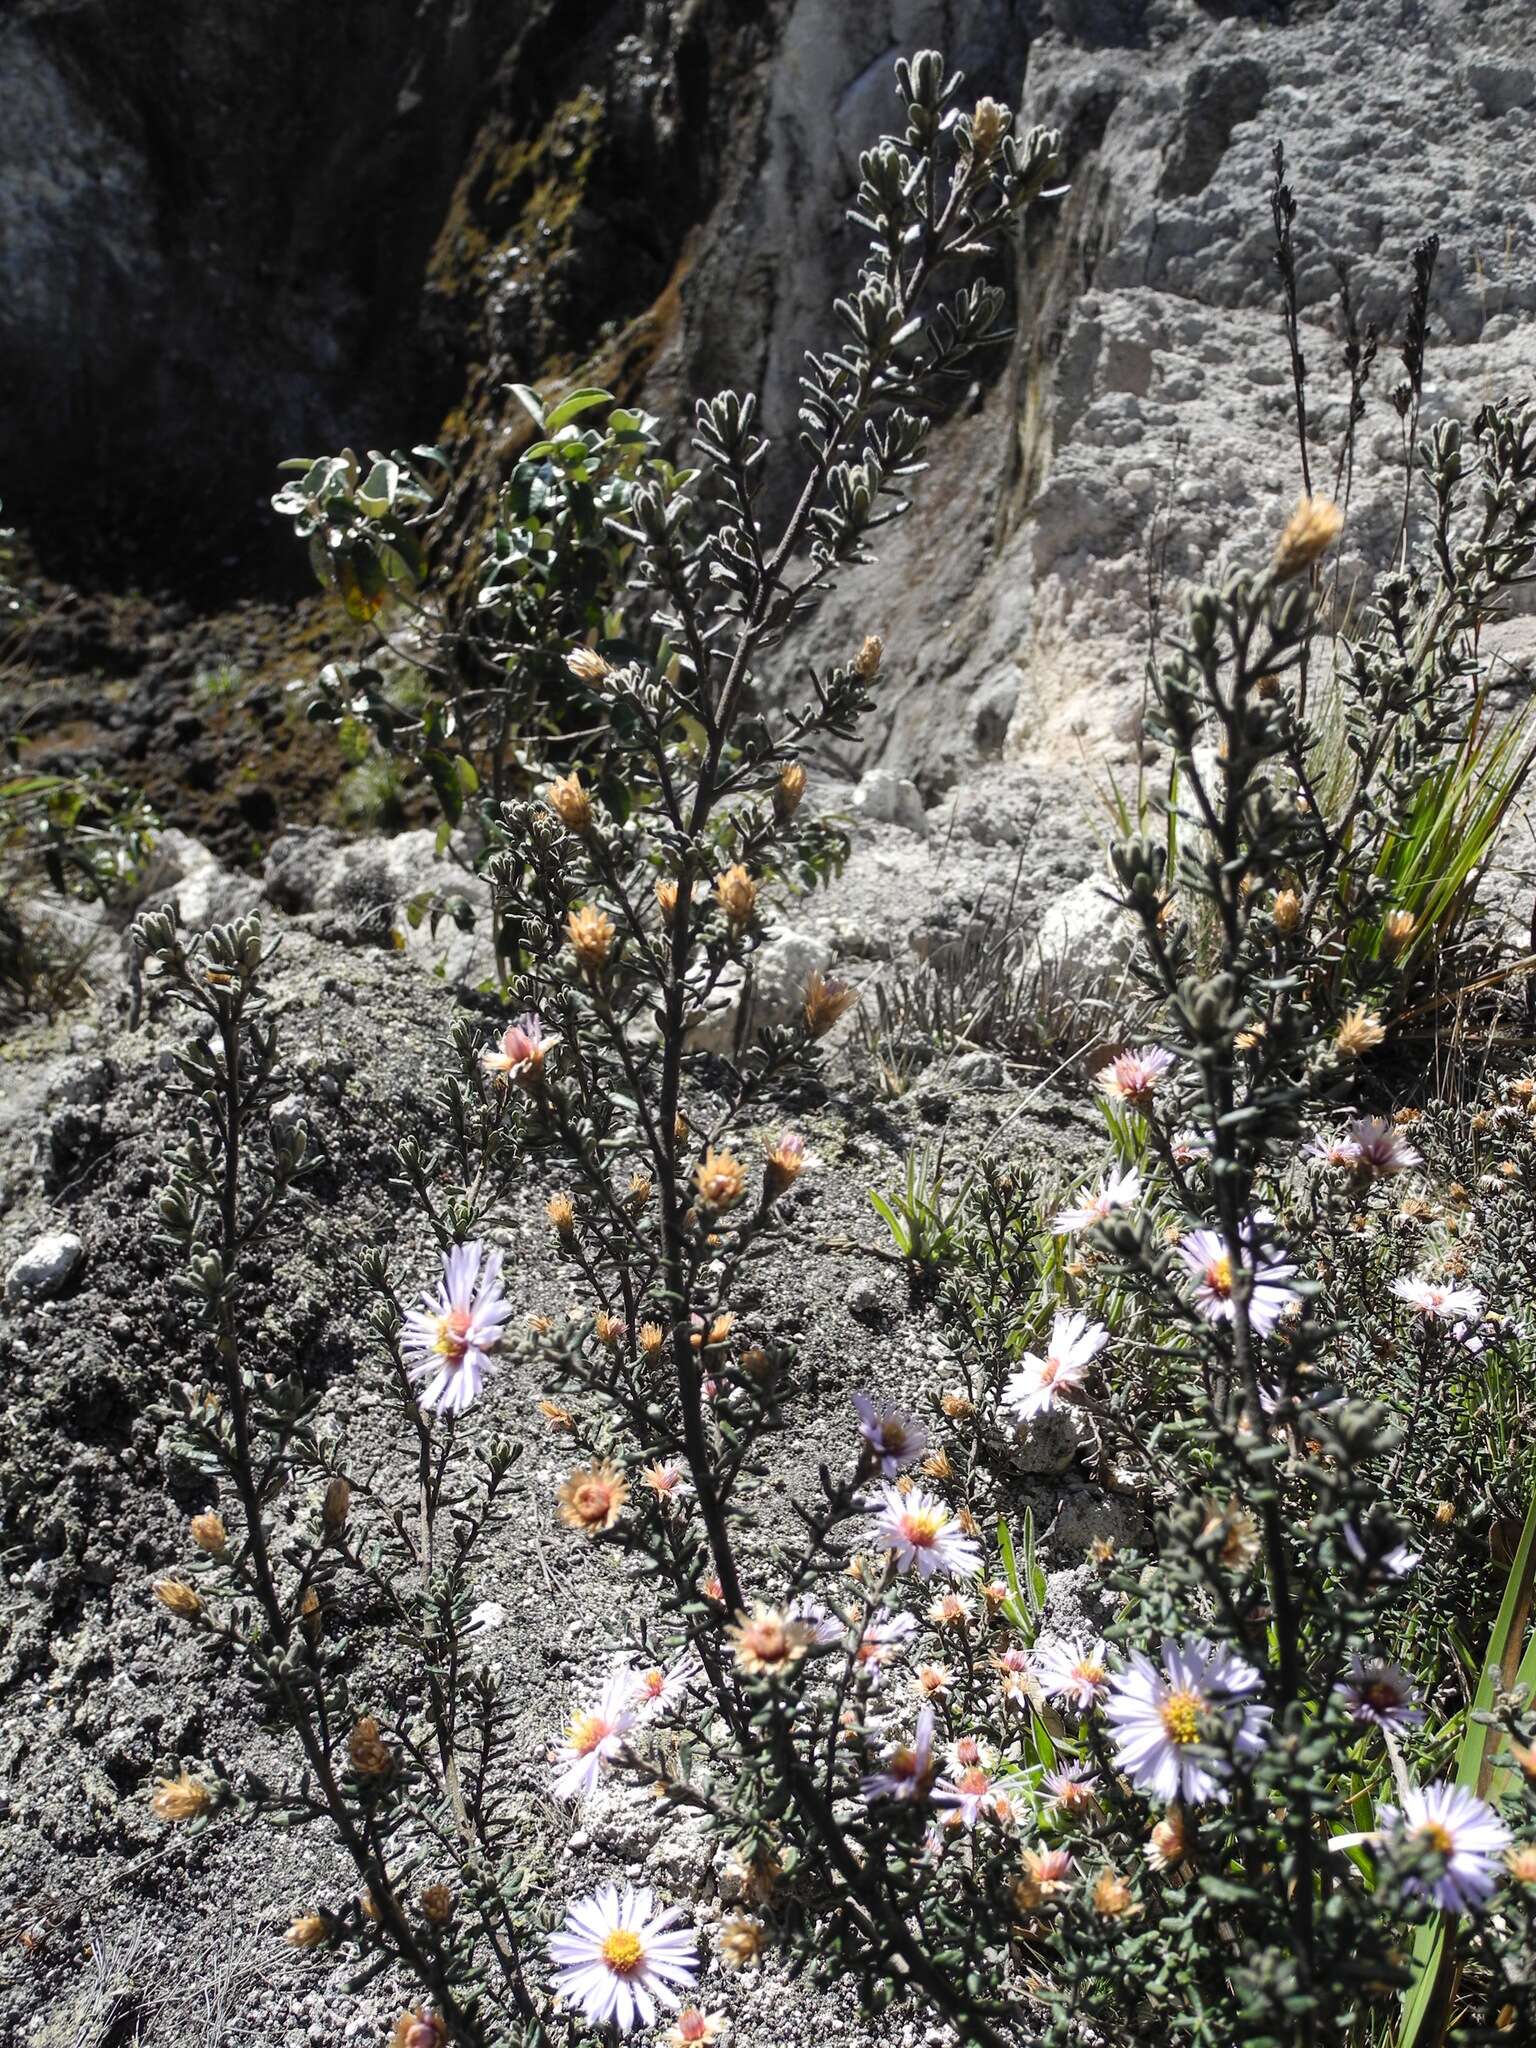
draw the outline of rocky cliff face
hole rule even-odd
[[[814,0],[536,0],[377,0],[369,7],[258,0],[234,15],[170,0],[23,0],[0,29],[0,388],[22,395],[0,414],[0,491],[60,574],[110,568],[144,586],[247,591],[302,567],[265,507],[275,459],[293,451],[445,438],[458,454],[467,504],[499,474],[520,425],[503,394],[510,379],[602,380],[685,421],[694,395],[731,381],[760,389],[770,428],[792,428],[796,367],[857,252],[842,218],[861,150],[890,118],[890,59],[923,42],[944,46],[972,81],[1064,131],[1073,191],[1015,254],[1019,339],[937,436],[934,473],[912,519],[816,624],[811,652],[881,627],[894,649],[886,760],[939,794],[975,755],[1004,744],[1048,757],[1079,742],[1134,753],[1151,592],[1264,548],[1300,485],[1265,197],[1271,141],[1283,136],[1302,210],[1297,226],[1314,482],[1332,487],[1343,422],[1338,263],[1362,320],[1382,329],[1351,493],[1345,592],[1391,551],[1401,497],[1393,337],[1418,236],[1439,232],[1425,420],[1529,382],[1536,276],[1536,169],[1524,144],[1536,98],[1523,0],[878,0],[854,9]],[[152,708],[158,680],[150,662],[132,688]]]

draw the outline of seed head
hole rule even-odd
[[[324,1945],[330,1937],[330,1922],[324,1914],[317,1911],[297,1916],[288,1928],[284,1938],[289,1945],[300,1950],[310,1950]]]
[[[615,934],[615,927],[606,913],[591,905],[579,905],[572,909],[567,918],[566,929],[568,940],[580,966],[593,972],[605,965],[609,958]]]
[[[738,862],[716,877],[715,895],[722,910],[731,923],[738,926],[745,926],[751,919],[756,903],[757,885],[745,867]]]
[[[157,1781],[151,1800],[151,1808],[156,1817],[166,1822],[179,1823],[197,1819],[210,1811],[214,1803],[214,1792],[205,1781],[185,1772],[175,1779],[163,1778]]]
[[[1387,1034],[1378,1016],[1361,1005],[1351,1010],[1340,1025],[1335,1035],[1335,1048],[1341,1058],[1351,1060],[1359,1058],[1382,1044]]]
[[[450,1886],[444,1883],[435,1883],[424,1888],[420,1895],[419,1901],[422,1913],[429,1923],[440,1926],[445,1925],[452,1919],[455,1909],[455,1896]]]
[[[566,1526],[589,1536],[596,1536],[615,1525],[627,1502],[628,1490],[623,1474],[610,1463],[604,1461],[572,1471],[561,1484],[557,1493],[559,1520]]]
[[[808,1033],[814,1039],[823,1038],[858,999],[857,992],[845,983],[824,976],[816,969],[808,979],[804,1007],[804,1019]]]
[[[193,1620],[203,1613],[204,1603],[194,1588],[184,1582],[171,1579],[161,1579],[155,1583],[153,1590],[156,1597],[164,1607],[179,1618]]]
[[[370,1716],[358,1719],[348,1736],[348,1754],[354,1770],[361,1776],[383,1777],[389,1774],[394,1766],[394,1753],[383,1739],[377,1720]]]
[[[807,771],[798,761],[789,761],[782,765],[774,790],[773,803],[775,816],[780,824],[788,823],[798,809],[807,785]]]
[[[591,800],[581,783],[579,772],[573,771],[552,781],[545,792],[546,801],[567,830],[578,836],[584,835],[591,827],[593,816]]]
[[[1277,581],[1285,581],[1303,572],[1331,546],[1342,528],[1343,516],[1334,501],[1319,495],[1303,496],[1299,500],[1276,546],[1273,567]]]
[[[1295,933],[1299,926],[1301,915],[1301,898],[1295,889],[1286,888],[1277,893],[1272,909],[1272,918],[1276,931],[1287,936]]]
[[[189,1532],[196,1547],[207,1554],[217,1557],[222,1556],[227,1549],[227,1532],[222,1519],[216,1512],[209,1510],[194,1516],[189,1523]]]
[[[722,1210],[730,1207],[740,1200],[746,1189],[747,1175],[741,1163],[729,1151],[718,1151],[710,1145],[695,1174],[695,1183],[701,1200],[709,1207]]]
[[[582,646],[574,649],[566,656],[566,664],[569,671],[577,680],[592,685],[600,682],[612,672],[610,663],[594,649]]]
[[[866,682],[873,680],[880,668],[883,655],[883,642],[878,635],[868,635],[864,639],[852,665],[855,673]]]

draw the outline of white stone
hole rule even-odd
[[[80,1236],[62,1231],[41,1236],[14,1262],[7,1273],[6,1294],[8,1299],[48,1300],[60,1294],[74,1275],[84,1256],[84,1247]]]
[[[920,835],[926,835],[928,827],[922,798],[915,784],[887,770],[875,769],[863,777],[848,799],[847,808],[853,817],[875,823],[894,824]]]

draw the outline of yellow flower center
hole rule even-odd
[[[1104,1665],[1094,1660],[1084,1658],[1072,1666],[1072,1675],[1078,1681],[1086,1686],[1096,1687],[1103,1683],[1105,1672]]]
[[[1199,1739],[1202,1702],[1197,1694],[1187,1691],[1172,1691],[1160,1707],[1160,1717],[1169,1741],[1181,1746],[1192,1744]]]
[[[439,1318],[434,1348],[439,1355],[453,1359],[461,1358],[466,1350],[471,1319],[469,1311],[464,1309],[452,1309]]]
[[[1232,1290],[1232,1269],[1230,1255],[1223,1251],[1211,1259],[1205,1270],[1205,1284],[1212,1293],[1224,1298],[1229,1297]]]
[[[621,1976],[630,1976],[642,1965],[644,1958],[643,1945],[639,1934],[626,1929],[616,1929],[605,1937],[601,1951],[603,1960],[614,1973]]]
[[[585,1713],[574,1718],[567,1732],[567,1744],[576,1755],[585,1756],[597,1748],[609,1731],[608,1724],[601,1716],[594,1713]]]
[[[1454,1850],[1454,1843],[1451,1833],[1441,1822],[1426,1822],[1417,1831],[1419,1839],[1443,1855],[1450,1856]]]
[[[947,1522],[947,1516],[942,1509],[928,1508],[918,1511],[907,1511],[901,1518],[900,1527],[907,1542],[916,1548],[927,1547],[933,1543]]]

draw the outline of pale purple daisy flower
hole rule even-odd
[[[1114,1681],[1103,1712],[1116,1732],[1115,1760],[1137,1788],[1164,1800],[1194,1804],[1225,1799],[1222,1781],[1229,1767],[1225,1758],[1209,1751],[1227,1744],[1240,1759],[1261,1753],[1271,1709],[1254,1698],[1262,1683],[1259,1673],[1234,1652],[1198,1637],[1163,1643],[1160,1668],[1138,1652],[1132,1655],[1131,1668]]]
[[[952,1775],[934,1785],[934,1804],[949,1809],[959,1824],[967,1829],[974,1828],[984,1808],[996,1806],[998,1795],[989,1755],[974,1737],[960,1739],[952,1749],[950,1761]],[[1006,1819],[1010,1805],[1006,1800],[997,1817]]]
[[[1360,1165],[1360,1148],[1353,1138],[1342,1132],[1315,1136],[1308,1148],[1309,1155],[1320,1164],[1333,1169],[1354,1170]]]
[[[1498,1883],[1512,1834],[1491,1805],[1460,1785],[1445,1783],[1408,1790],[1400,1810],[1385,1806],[1380,1813],[1384,1830],[1418,1848],[1434,1850],[1444,1859],[1442,1871],[1427,1882],[1412,1877],[1404,1887],[1411,1892],[1426,1894],[1443,1912],[1473,1911],[1485,1903]]]
[[[446,1257],[437,1296],[406,1315],[400,1343],[412,1381],[429,1381],[419,1400],[424,1409],[460,1414],[479,1396],[491,1354],[500,1343],[512,1309],[500,1285],[501,1252],[485,1252],[479,1241],[456,1246]]]
[[[1390,1123],[1378,1117],[1368,1116],[1356,1120],[1348,1128],[1346,1138],[1356,1149],[1357,1165],[1376,1175],[1385,1176],[1413,1169],[1423,1164],[1422,1156],[1406,1137]]]
[[[1191,1129],[1186,1129],[1174,1135],[1170,1143],[1170,1152],[1175,1163],[1182,1167],[1202,1163],[1209,1158],[1212,1147],[1212,1140],[1209,1134],[1203,1134]]]
[[[1108,1686],[1105,1643],[1098,1639],[1085,1646],[1077,1639],[1042,1638],[1032,1652],[1032,1669],[1042,1692],[1048,1699],[1086,1711],[1105,1696]]]
[[[1484,1296],[1475,1289],[1449,1286],[1417,1276],[1401,1276],[1392,1283],[1391,1293],[1427,1319],[1452,1323],[1463,1320],[1478,1321],[1484,1313]]]
[[[1178,1247],[1180,1257],[1195,1281],[1195,1306],[1197,1313],[1210,1322],[1232,1321],[1234,1270],[1225,1239],[1215,1230],[1201,1227],[1183,1236]],[[1256,1335],[1268,1335],[1300,1299],[1289,1283],[1297,1270],[1279,1252],[1256,1241],[1253,1222],[1244,1229],[1244,1250],[1254,1277],[1249,1300],[1249,1322]]]
[[[941,1572],[955,1578],[974,1576],[981,1569],[981,1556],[976,1544],[961,1531],[956,1513],[936,1495],[917,1485],[904,1496],[893,1482],[883,1482],[869,1503],[874,1511],[874,1525],[869,1538],[876,1548],[893,1552],[899,1570],[914,1570],[924,1581]]]
[[[1399,1579],[1407,1576],[1421,1560],[1422,1552],[1410,1550],[1403,1542],[1390,1543],[1381,1548],[1370,1544],[1355,1525],[1347,1524],[1343,1532],[1345,1543],[1351,1554],[1358,1563],[1369,1566],[1388,1579]]]
[[[1019,1371],[1009,1378],[1003,1391],[1002,1404],[1022,1422],[1059,1406],[1063,1395],[1077,1390],[1085,1383],[1092,1362],[1108,1340],[1108,1330],[1101,1324],[1091,1323],[1082,1311],[1056,1312],[1046,1356],[1026,1353]]]
[[[546,1054],[561,1043],[559,1036],[547,1033],[542,1019],[537,1013],[529,1012],[506,1027],[500,1040],[483,1050],[480,1056],[481,1068],[495,1080],[502,1082],[513,1080],[526,1081],[542,1072]]]
[[[866,1774],[861,1783],[862,1794],[867,1802],[883,1797],[904,1802],[914,1802],[926,1799],[933,1785],[936,1767],[933,1751],[935,1718],[932,1706],[924,1706],[919,1713],[911,1745],[897,1744],[888,1749],[879,1770]]]
[[[853,1403],[859,1418],[859,1433],[876,1453],[881,1474],[885,1479],[894,1479],[902,1467],[913,1462],[921,1456],[927,1445],[928,1433],[922,1425],[893,1407],[877,1407],[869,1395],[860,1392],[853,1395]]]
[[[675,1705],[699,1670],[699,1661],[692,1651],[687,1651],[669,1666],[661,1664],[625,1666],[621,1671],[629,1686],[629,1703],[637,1714],[646,1715],[664,1712]]]
[[[1356,1652],[1350,1667],[1335,1689],[1347,1703],[1352,1718],[1386,1729],[1403,1729],[1422,1722],[1425,1714],[1416,1706],[1416,1692],[1412,1679],[1401,1667],[1376,1657],[1365,1657]]]
[[[896,1658],[917,1631],[918,1624],[915,1616],[908,1612],[872,1618],[864,1627],[855,1655],[855,1661],[859,1669],[867,1675],[873,1684],[881,1684],[885,1665]]]
[[[1149,1108],[1158,1087],[1166,1077],[1174,1062],[1174,1054],[1163,1048],[1148,1045],[1123,1051],[1098,1070],[1094,1077],[1094,1085],[1109,1098],[1123,1101],[1132,1109],[1143,1111]]]
[[[1133,1167],[1122,1171],[1112,1170],[1095,1185],[1086,1186],[1079,1190],[1073,1202],[1059,1211],[1053,1221],[1052,1229],[1055,1235],[1069,1235],[1089,1229],[1105,1221],[1114,1211],[1133,1206],[1141,1197],[1141,1178],[1138,1170]]]
[[[594,1791],[604,1763],[619,1753],[636,1716],[635,1674],[627,1669],[617,1669],[609,1676],[597,1700],[574,1715],[555,1751],[555,1761],[564,1767],[551,1788],[557,1798],[582,1799]]]
[[[696,1938],[691,1931],[673,1929],[681,1908],[655,1912],[655,1896],[648,1887],[618,1889],[612,1884],[569,1907],[563,1929],[549,1937],[549,1951],[556,1967],[555,1990],[562,2001],[579,2006],[589,2025],[615,2025],[620,2034],[655,2023],[658,2004],[674,2010],[682,2003],[676,1987],[691,1989],[698,1977]]]

